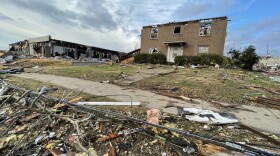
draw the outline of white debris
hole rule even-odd
[[[36,138],[34,143],[37,145],[44,137],[44,135],[41,135]]]
[[[80,105],[114,105],[118,106],[116,105],[122,106],[127,105],[125,106],[129,106],[131,105],[136,106],[140,105],[140,102],[78,102],[75,104]]]
[[[183,108],[183,111],[187,113],[189,115],[185,115],[185,118],[189,120],[194,121],[206,123],[219,124],[224,124],[235,123],[239,122],[237,119],[230,115],[226,113],[222,113],[214,112],[210,110],[204,110],[193,108]]]

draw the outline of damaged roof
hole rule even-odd
[[[153,27],[158,26],[158,27],[162,26],[175,25],[182,25],[191,23],[206,22],[211,22],[217,20],[226,20],[228,19],[227,16],[222,16],[220,17],[208,18],[193,20],[178,22],[172,22],[161,24],[153,25],[143,26],[143,28]]]

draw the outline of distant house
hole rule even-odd
[[[163,24],[144,26],[141,32],[141,49],[140,53],[161,53],[167,55],[167,62],[174,62],[175,57],[183,55],[193,56],[210,53],[215,54],[223,55],[224,46],[226,34],[227,23],[228,21],[226,15],[225,17],[221,17],[202,19],[189,21],[179,22],[175,22]]]
[[[123,52],[116,51],[102,48],[93,46],[89,46],[77,43],[55,39],[54,39],[50,36],[41,36],[43,37],[32,38],[22,41],[17,42],[15,43],[9,44],[9,47],[10,51],[14,51],[19,52],[22,54],[29,55],[33,55],[46,57],[61,56],[67,56],[71,57],[75,59],[78,59],[82,57],[101,58],[112,59],[118,58],[119,56],[123,54]]]

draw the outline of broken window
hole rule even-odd
[[[157,39],[158,37],[158,28],[157,27],[153,27],[151,28],[150,39]]]
[[[202,55],[203,54],[207,54],[209,51],[209,46],[203,45],[204,46],[199,46],[198,49],[198,56]]]
[[[180,34],[181,32],[181,26],[176,26],[174,29],[174,34]]]
[[[149,48],[149,54],[158,53],[158,49],[156,48]]]
[[[211,28],[211,23],[201,23],[200,26],[199,36],[210,36]]]

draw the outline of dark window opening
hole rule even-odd
[[[180,34],[181,32],[181,26],[176,26],[174,29],[174,34]]]

